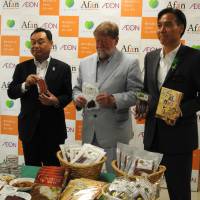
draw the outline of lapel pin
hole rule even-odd
[[[52,70],[55,71],[55,67],[53,67]]]

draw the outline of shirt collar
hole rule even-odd
[[[112,54],[112,55],[104,62],[109,63],[117,52],[117,49],[115,49]],[[101,62],[100,61],[100,59],[97,53],[97,63]]]
[[[175,56],[177,53],[181,45],[181,42],[177,47],[164,56],[164,50],[162,47],[160,54],[160,56],[162,59],[166,57],[175,57]]]
[[[37,67],[38,66],[46,64],[46,67],[48,65],[51,59],[51,56],[49,56],[48,59],[45,60],[41,63],[34,58],[34,63]]]

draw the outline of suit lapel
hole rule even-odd
[[[159,93],[158,82],[158,71],[160,59],[160,53],[161,49],[157,51],[156,52],[156,53],[154,57],[154,59],[152,65],[152,73],[154,90],[157,92],[155,93]]]
[[[120,64],[121,58],[122,56],[121,51],[120,53],[117,49],[116,52],[117,53],[115,53],[106,67],[106,69],[103,77],[98,81],[99,83],[99,87],[101,87],[104,82],[105,84],[105,81],[111,77],[115,70]]]
[[[53,75],[54,77],[56,72],[57,73],[56,63],[54,59],[52,58],[51,58],[49,63],[45,77],[45,79],[48,83],[49,78],[50,80]]]

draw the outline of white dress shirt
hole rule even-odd
[[[163,48],[160,53],[160,59],[158,71],[158,84],[159,90],[162,86],[162,84],[163,84],[167,74],[170,68],[177,53],[179,49],[181,44],[179,44],[178,47],[177,47],[173,50],[165,55],[164,54]]]

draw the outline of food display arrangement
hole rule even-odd
[[[136,152],[134,153],[128,150],[126,145],[122,144],[118,144],[118,160],[114,161],[118,171],[124,172],[115,175],[123,177],[116,178],[111,184],[98,180],[103,165],[106,159],[106,156],[104,150],[89,144],[82,145],[69,143],[71,144],[67,144],[61,145],[61,150],[57,154],[59,160],[62,166],[43,166],[39,168],[35,177],[36,178],[20,177],[19,172],[15,174],[7,173],[4,170],[7,163],[3,163],[3,168],[0,168],[0,171],[5,173],[0,173],[0,200],[98,200],[96,199],[105,200],[155,200],[158,196],[158,187],[161,176],[156,180],[158,181],[151,182],[145,174],[151,174],[158,170],[160,157],[150,157],[153,155],[147,155],[133,148]],[[130,170],[131,174],[135,178],[130,180],[128,173]]]

